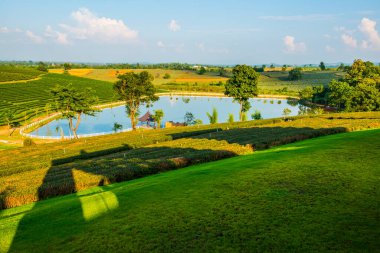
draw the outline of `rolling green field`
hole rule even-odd
[[[104,103],[116,100],[112,87],[112,83],[67,75],[53,74],[47,74],[35,81],[28,81],[24,83],[14,83],[0,84],[0,114],[8,110],[15,111],[15,119],[20,121],[23,123],[31,118],[39,115],[49,113],[44,109],[47,103],[53,103],[50,91],[53,88],[58,84],[62,85],[72,83],[75,88],[82,89],[88,87],[92,88],[97,96],[99,97],[99,102]],[[0,125],[5,124],[4,119],[0,116]]]
[[[3,82],[7,82],[25,80],[33,79],[45,73],[37,70],[33,68],[20,66],[16,66],[0,65],[0,85],[2,81]]]
[[[2,233],[0,240],[0,252],[100,252],[213,252],[217,251],[232,252],[376,252],[380,247],[380,225],[379,212],[380,206],[379,167],[380,130],[368,130],[321,137],[229,159],[190,167],[123,183],[94,188],[74,194],[6,210],[0,211],[0,226]]]
[[[380,112],[370,113],[336,114],[310,117],[293,117],[287,121],[280,119],[252,121],[229,124],[227,123],[195,127],[188,127],[123,133],[107,136],[103,136],[59,143],[41,144],[33,148],[23,148],[1,151],[0,156],[0,208],[9,208],[51,197],[71,193],[96,186],[133,179],[165,171],[184,167],[193,164],[206,162],[243,154],[250,153],[254,150],[258,150],[328,134],[380,127]]]

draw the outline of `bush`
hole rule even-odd
[[[170,79],[170,77],[171,77],[169,73],[165,73],[163,77],[163,79]]]
[[[23,146],[26,147],[35,146],[36,144],[31,138],[27,138],[23,140]]]

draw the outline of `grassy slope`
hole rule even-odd
[[[380,130],[369,130],[328,136],[296,143],[264,151],[259,151],[254,154],[190,167],[128,182],[95,188],[78,193],[0,212],[0,228],[4,233],[0,239],[1,251],[6,251],[10,247],[13,252],[33,251],[37,252],[58,251],[66,252],[89,251],[103,252],[108,251],[118,252],[177,251],[235,251],[314,252],[329,251],[356,252],[375,251],[380,248],[380,221],[379,217],[380,203],[379,179],[380,175]]]

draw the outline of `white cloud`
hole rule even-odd
[[[169,30],[175,32],[179,31],[181,28],[181,27],[177,21],[173,19],[174,20],[171,20],[168,26]]]
[[[8,33],[9,31],[10,30],[6,27],[0,27],[0,33]]]
[[[303,52],[306,50],[306,46],[304,42],[296,42],[294,37],[292,36],[286,35],[283,40],[285,47],[285,52],[288,53]]]
[[[362,41],[362,48],[367,49],[365,48],[370,48],[380,50],[380,37],[379,33],[376,29],[376,22],[367,18],[363,18],[359,26],[359,30],[367,37],[367,41]]]
[[[165,45],[162,41],[158,41],[156,45],[158,46],[156,47],[163,48],[165,47]]]
[[[122,20],[118,20],[110,18],[103,17],[99,17],[86,8],[81,8],[71,14],[72,18],[76,21],[76,25],[72,26],[65,24],[60,25],[69,35],[77,39],[93,39],[98,41],[107,42],[127,42],[137,38],[138,36],[138,32],[129,28]],[[63,35],[62,34],[61,39],[63,42],[65,39]]]
[[[26,31],[26,36],[32,41],[37,44],[40,44],[44,42],[43,38],[40,36],[36,35],[32,32],[30,31]]]
[[[341,38],[344,43],[345,44],[349,46],[349,47],[356,48],[357,46],[357,40],[353,37],[347,34],[343,34],[342,33]]]
[[[52,29],[51,26],[47,26],[44,35],[47,37],[53,38],[56,42],[56,43],[65,45],[70,44],[67,37],[69,36],[65,33],[59,32]]]
[[[336,51],[335,48],[331,47],[330,45],[326,45],[325,48],[326,52],[330,53],[334,53]]]

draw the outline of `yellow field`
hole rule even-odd
[[[220,81],[225,82],[228,78],[218,76],[217,73],[207,73],[203,75],[198,75],[195,71],[179,70],[152,69],[151,69],[73,69],[69,70],[69,74],[76,76],[105,81],[114,82],[117,80],[117,75],[126,73],[127,72],[134,72],[139,73],[143,71],[148,71],[154,78],[153,84],[158,85],[168,83],[212,83],[210,82],[216,83]],[[63,69],[52,69],[48,71],[51,73],[63,73]],[[166,79],[163,78],[166,73],[170,74],[170,78]]]

